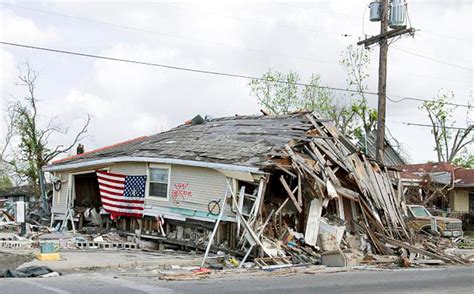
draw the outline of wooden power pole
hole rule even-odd
[[[378,42],[380,46],[379,55],[379,65],[378,88],[378,108],[377,129],[376,152],[376,160],[383,163],[384,150],[386,103],[386,88],[387,66],[388,44],[388,39],[405,34],[414,34],[415,30],[412,28],[400,27],[389,31],[388,28],[389,13],[388,15],[389,0],[381,0],[381,26],[379,35],[368,38],[357,43],[357,45],[364,45],[366,48]]]
[[[383,161],[385,130],[386,102],[386,85],[387,65],[387,61],[388,45],[387,38],[382,38],[379,43],[380,44],[379,55],[379,65],[378,88],[378,108],[377,129],[376,152],[376,160],[380,162],[384,162]],[[388,30],[388,0],[382,0],[382,14],[381,24],[380,35],[385,35]]]

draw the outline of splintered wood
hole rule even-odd
[[[262,257],[267,257],[255,260],[262,267],[274,268],[289,266],[288,256],[292,256],[291,263],[321,262],[321,251],[349,248],[379,254],[392,256],[403,250],[409,251],[411,255],[420,255],[430,259],[416,260],[421,263],[466,263],[462,259],[414,241],[416,236],[407,227],[403,213],[404,200],[400,191],[402,182],[397,178],[391,178],[387,168],[361,153],[355,145],[329,122],[320,118],[314,113],[299,114],[304,121],[306,136],[293,137],[283,148],[279,146],[264,165],[273,172],[260,182],[259,195],[256,208],[252,208],[253,217],[245,218],[242,212],[244,190],[237,202],[237,191],[233,191],[228,183],[238,220],[237,229],[244,231],[240,238],[239,247],[246,251],[243,263],[255,248],[260,246]],[[270,187],[270,192],[277,192],[286,197],[284,201],[278,201],[278,209],[268,209],[264,197],[273,197],[272,193],[265,194],[264,190],[273,174],[275,187]],[[282,210],[285,206],[291,212],[289,220],[282,220]],[[318,251],[317,257],[304,250]],[[361,242],[349,243],[350,237]],[[353,234],[344,235],[345,230]],[[290,228],[289,222],[296,227]],[[304,235],[295,230],[304,231]]]
[[[331,124],[319,118],[314,114],[307,113],[305,118],[315,127],[307,132],[308,140],[292,141],[285,148],[284,157],[278,160],[287,162],[291,168],[287,169],[279,168],[287,174],[298,180],[298,195],[295,195],[286,181],[284,176],[280,176],[280,182],[299,213],[302,214],[302,184],[313,199],[319,199],[318,205],[326,205],[330,199],[336,199],[340,205],[344,198],[350,201],[352,206],[358,206],[357,215],[353,215],[352,221],[357,223],[358,233],[367,234],[376,252],[383,254],[393,254],[394,239],[400,247],[403,242],[410,242],[412,237],[408,229],[402,214],[402,199],[393,187],[400,181],[392,182],[387,169],[380,166],[374,161],[359,153],[355,145],[351,142]],[[313,219],[307,219],[307,227],[313,228],[319,223],[320,207],[313,207],[313,202],[307,218],[317,218]],[[311,229],[306,229],[307,239],[311,245],[315,244],[317,236],[308,233]],[[344,218],[344,209],[339,205],[338,212],[340,218]],[[435,257],[446,262],[447,258],[441,259],[437,253]],[[304,197],[309,197],[307,192]],[[357,209],[352,209],[353,213]]]

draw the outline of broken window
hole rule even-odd
[[[149,196],[153,197],[168,198],[168,190],[169,168],[160,168],[150,167],[149,172]]]
[[[432,215],[423,207],[421,206],[413,206],[409,208],[411,209],[410,210],[415,217],[428,217]]]

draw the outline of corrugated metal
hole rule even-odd
[[[404,165],[405,162],[398,153],[389,143],[386,139],[385,142],[385,148],[384,153],[383,164],[387,166],[395,166]],[[376,131],[371,131],[367,136],[367,144],[365,144],[364,140],[359,141],[357,145],[362,150],[373,159],[377,158],[376,157]],[[367,151],[366,149],[367,146]]]
[[[52,212],[57,213],[66,213],[67,211],[67,205],[68,189],[69,183],[68,179],[69,177],[69,173],[62,173],[56,175],[61,178],[61,190],[56,192],[53,188],[53,193]]]
[[[448,185],[452,182],[452,177],[450,172],[432,172],[430,175],[433,182],[441,184]]]

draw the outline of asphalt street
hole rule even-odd
[[[196,281],[161,281],[155,278],[137,277],[124,276],[119,273],[107,272],[72,274],[54,278],[16,279],[0,279],[0,293],[5,294],[33,293],[37,294],[56,293],[62,294],[81,293],[119,294],[124,293],[246,293],[250,292],[267,293],[474,293],[474,267],[453,267],[451,268],[434,268],[418,270],[413,269],[385,271],[358,271],[327,274],[304,274],[282,277],[262,277],[254,278],[247,276],[216,279],[208,279]]]

